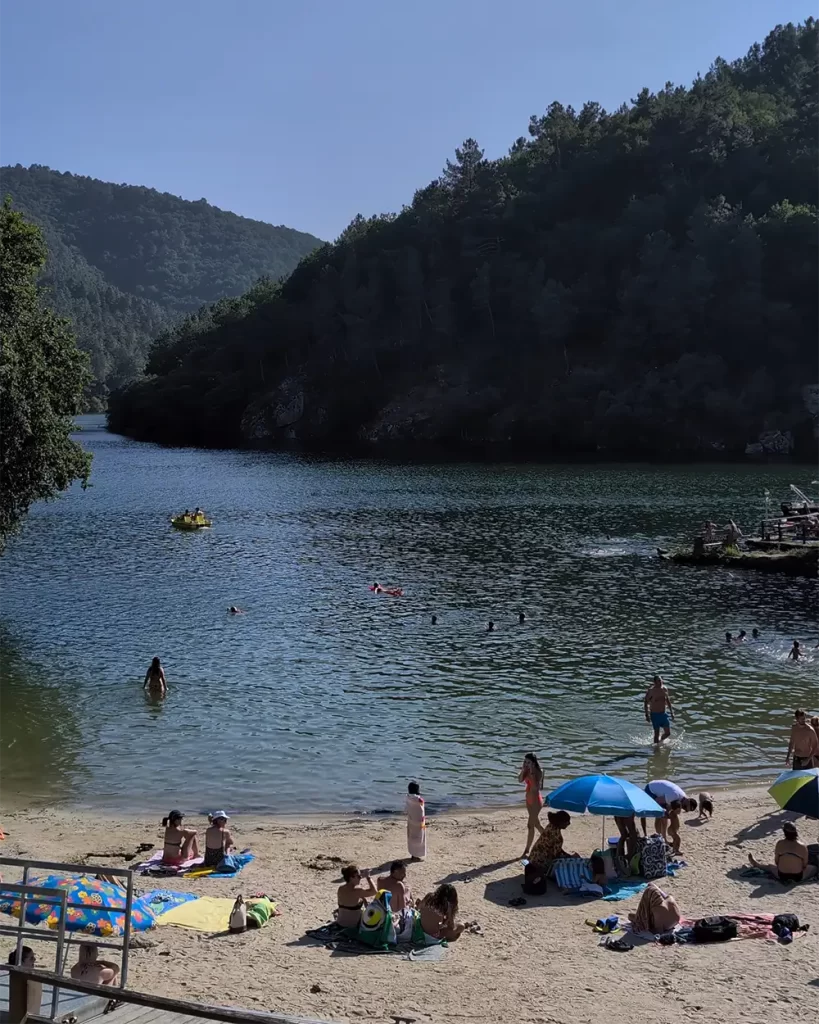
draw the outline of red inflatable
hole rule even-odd
[[[403,588],[386,588],[377,583],[375,583],[368,588],[372,592],[385,594],[389,596],[397,597],[404,596]]]

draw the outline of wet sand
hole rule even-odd
[[[793,912],[813,927],[789,946],[758,939],[704,947],[638,947],[624,954],[602,949],[584,919],[634,910],[638,901],[580,903],[564,897],[555,888],[515,909],[507,902],[520,894],[520,857],[525,839],[524,808],[456,813],[430,819],[428,861],[408,868],[414,893],[421,896],[443,880],[456,883],[463,920],[479,920],[485,935],[466,934],[436,963],[411,962],[390,956],[339,956],[322,947],[302,944],[301,935],[332,918],[338,870],[318,871],[306,865],[319,854],[352,860],[375,871],[406,854],[404,819],[362,817],[294,819],[243,817],[230,821],[238,845],[252,847],[257,859],[236,879],[160,880],[137,876],[138,889],[175,888],[220,897],[264,891],[278,899],[283,915],[261,931],[215,937],[172,927],[145,933],[132,951],[129,988],[224,1005],[284,1011],[340,1022],[389,1021],[392,1014],[406,1014],[421,1023],[582,1024],[616,1019],[632,1024],[692,1021],[725,1024],[815,1022],[819,1017],[819,884],[812,882],[790,889],[765,879],[736,877],[750,852],[769,861],[783,821],[794,817],[778,810],[762,787],[718,792],[715,819],[702,825],[682,825],[683,853],[690,866],[662,884],[675,895],[685,915],[697,917],[728,912]],[[133,851],[141,842],[162,842],[159,821],[63,810],[3,812],[3,855],[80,862],[92,851]],[[575,816],[566,835],[566,847],[587,854],[600,843],[601,819]],[[819,822],[797,820],[804,841],[819,840]],[[125,866],[123,859],[107,857],[94,862]],[[37,944],[44,963],[53,948]],[[190,818],[186,823],[204,829],[205,820]],[[0,940],[3,961],[12,942]]]

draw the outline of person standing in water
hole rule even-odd
[[[796,662],[800,659],[801,653],[799,641],[795,640],[794,639],[792,648],[788,655],[787,660],[792,660]]]
[[[647,690],[644,700],[644,708],[646,721],[652,725],[654,733],[653,742],[656,745],[660,743],[660,730],[663,730],[662,741],[669,740],[671,733],[671,727],[670,720],[674,720],[674,712],[669,693],[660,675],[655,675],[652,684]]]
[[[525,755],[518,777],[519,782],[525,783],[525,801],[528,814],[526,845],[522,857],[526,858],[532,845],[536,829],[542,836],[544,829],[540,823],[539,818],[543,805],[543,799],[541,791],[543,786],[543,773],[536,756],[532,751]]]
[[[159,696],[164,697],[167,693],[167,685],[165,675],[159,657],[154,657],[146,674],[143,686],[143,689],[153,696]]]
[[[814,762],[814,758],[819,755],[819,738],[814,730],[807,720],[807,716],[804,710],[798,708],[794,713],[794,722],[791,729],[788,749],[786,757],[786,765],[792,760],[792,770],[812,768]]]
[[[408,793],[406,801],[408,851],[412,861],[423,861],[427,854],[426,839],[425,803],[420,794],[420,787],[418,782],[413,781],[408,784]]]

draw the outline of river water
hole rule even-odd
[[[3,803],[59,802],[117,810],[170,808],[289,812],[397,808],[410,778],[418,778],[431,806],[504,803],[521,798],[515,776],[523,751],[537,750],[549,784],[595,769],[638,781],[666,776],[691,786],[771,779],[783,766],[792,709],[799,704],[819,712],[816,581],[669,566],[656,559],[655,548],[688,538],[705,517],[752,526],[760,517],[766,487],[776,503],[792,481],[809,488],[810,471],[786,466],[411,465],[295,457],[281,454],[166,449],[107,434],[99,417],[82,417],[80,440],[94,455],[92,486],[36,506],[1,562],[2,722]],[[655,754],[642,713],[643,690],[656,670],[664,676],[679,710],[673,744]],[[213,517],[214,529],[189,535],[170,528],[169,514],[197,503]],[[163,703],[147,698],[140,684],[154,654],[163,659],[171,691]],[[723,631],[760,627],[762,641],[727,647]],[[405,597],[375,596],[367,587],[373,581],[404,587]],[[809,647],[802,665],[785,661],[793,637]],[[226,615],[230,603],[246,614]]]

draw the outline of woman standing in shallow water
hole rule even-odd
[[[543,784],[543,773],[536,756],[532,751],[525,755],[518,779],[519,782],[524,782],[526,787],[525,800],[528,814],[527,833],[527,841],[523,855],[524,859],[528,854],[532,844],[536,830],[542,835],[544,830],[538,819],[543,806],[542,788]]]
[[[159,696],[164,697],[167,693],[167,685],[165,675],[159,657],[154,657],[145,676],[143,687],[151,696]]]

